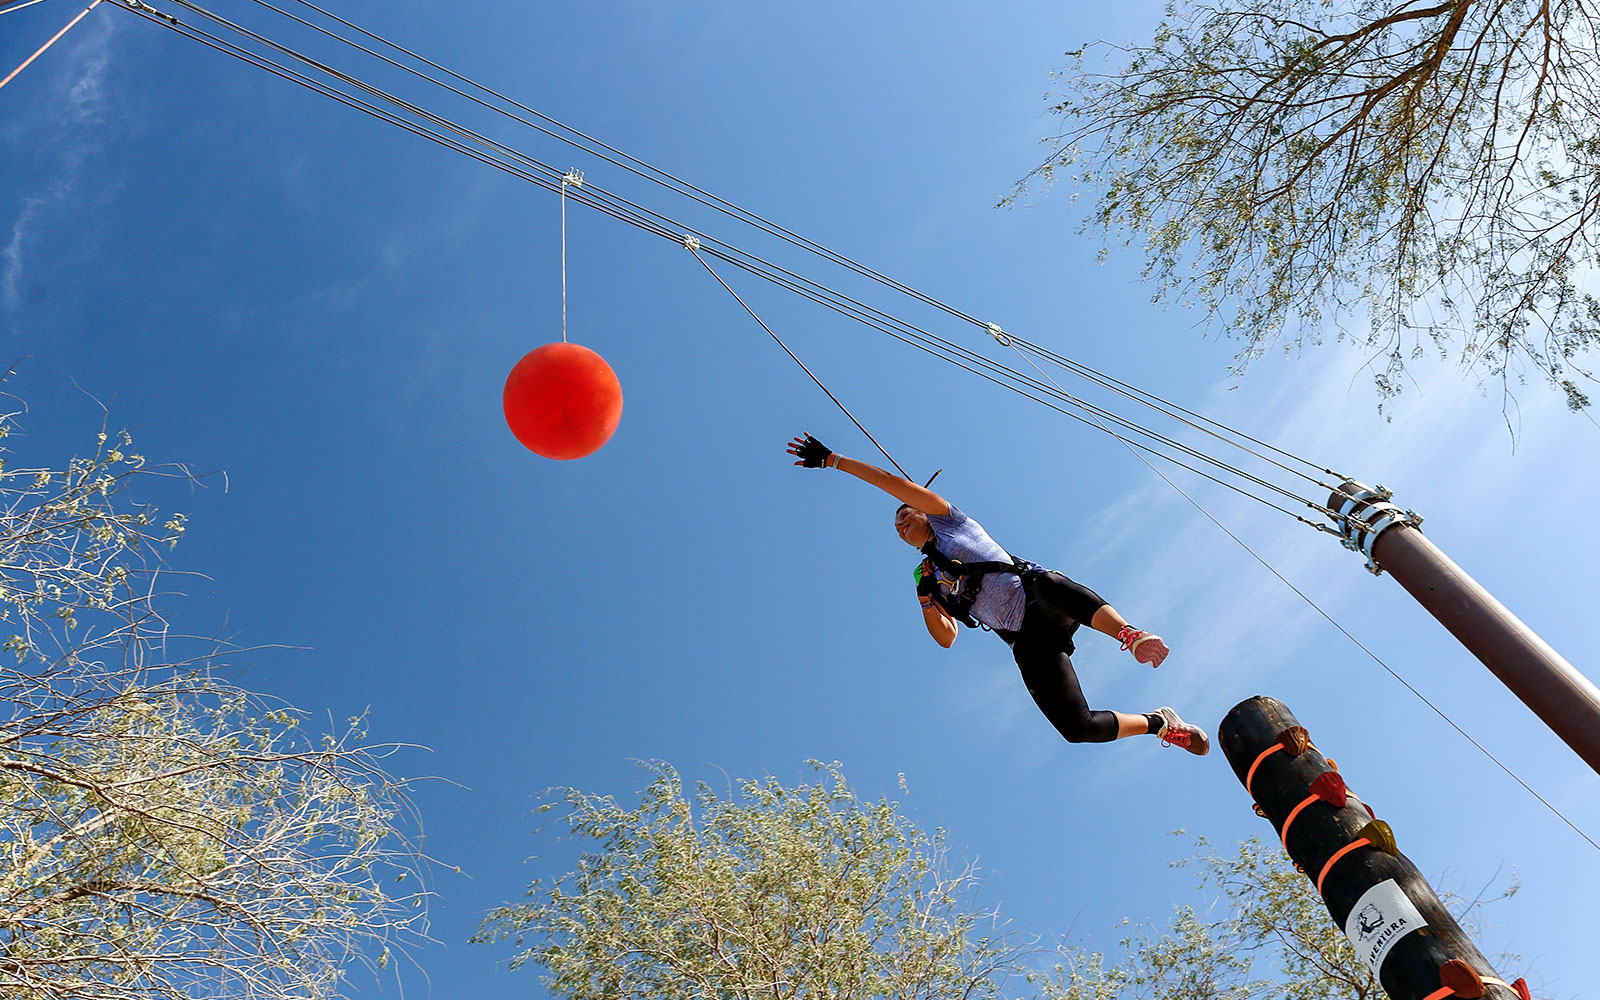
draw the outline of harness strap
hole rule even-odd
[[[936,540],[927,543],[920,550],[939,570],[955,578],[957,584],[947,596],[936,589],[931,598],[947,613],[970,628],[983,627],[970,613],[980,591],[982,576],[990,573],[1005,572],[1023,575],[1028,569],[1012,555],[1012,562],[987,561],[963,563],[953,559],[938,549]]]
[[[963,563],[953,559],[938,549],[935,542],[928,542],[920,551],[941,570],[957,577],[982,575],[995,572],[1007,572],[1020,574],[1024,569],[1020,561],[1013,557],[1011,562],[989,561]]]

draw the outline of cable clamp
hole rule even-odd
[[[701,249],[702,244],[698,237],[692,234],[685,234],[681,241],[685,248],[693,252],[697,252]]]
[[[147,16],[159,19],[174,27],[182,27],[182,22],[177,17],[139,0],[120,0],[131,10],[142,12]]]
[[[1418,527],[1423,519],[1416,512],[1402,509],[1390,502],[1394,493],[1384,486],[1368,487],[1353,481],[1347,481],[1347,487],[1341,489],[1343,497],[1332,514],[1344,537],[1342,541],[1343,546],[1366,557],[1366,568],[1375,575],[1381,575],[1382,569],[1373,558],[1373,547],[1379,535],[1387,528],[1402,524]]]
[[[583,173],[575,168],[571,168],[563,177],[561,182],[564,187],[569,185],[576,188],[582,188],[583,184]]]
[[[1008,347],[1012,346],[1012,341],[1010,337],[1006,335],[999,324],[993,322],[986,324],[986,330],[987,334],[995,339],[1001,346]]]

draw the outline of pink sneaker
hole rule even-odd
[[[1121,644],[1121,648],[1132,652],[1138,662],[1147,663],[1153,668],[1158,668],[1170,652],[1169,648],[1159,636],[1141,631],[1125,625],[1116,637]]]
[[[1197,726],[1184,722],[1172,708],[1164,706],[1158,709],[1156,713],[1163,719],[1163,726],[1157,734],[1165,745],[1180,747],[1195,755],[1204,756],[1209,752],[1209,739],[1204,730]]]

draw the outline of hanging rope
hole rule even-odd
[[[51,47],[99,4],[103,0],[92,0],[89,4],[42,46],[0,81],[0,88],[4,88],[8,84],[34,61]]]
[[[569,185],[580,188],[583,182],[581,172],[573,168],[564,175],[560,183],[561,278],[562,304],[562,333],[563,343],[567,343],[567,278],[566,255],[566,214],[565,209],[567,189]]]
[[[795,362],[861,431],[895,468],[903,478],[910,480],[910,476],[852,413],[749,306],[717,273],[701,255],[702,244],[699,239],[691,235],[683,238],[683,244],[718,282]]]
[[[42,0],[22,0],[22,2],[12,4],[8,6],[0,7],[0,15],[8,14],[44,1]]]

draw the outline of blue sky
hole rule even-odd
[[[176,565],[203,573],[174,614],[187,628],[289,647],[252,653],[239,664],[245,684],[337,718],[371,708],[375,737],[425,744],[397,769],[449,778],[418,789],[431,854],[465,871],[439,873],[434,936],[417,957],[436,996],[542,997],[535,974],[506,972],[507,951],[465,944],[481,915],[561,860],[531,836],[536,793],[555,784],[626,795],[645,780],[633,762],[662,758],[691,778],[766,774],[798,780],[808,758],[837,759],[865,795],[894,794],[906,774],[905,809],[990,873],[985,893],[1023,931],[1113,948],[1122,918],[1165,920],[1168,902],[1193,899],[1179,827],[1221,843],[1270,834],[1218,754],[1201,761],[1138,739],[1108,747],[1068,747],[1037,714],[998,640],[969,633],[946,653],[924,635],[908,583],[914,555],[891,534],[892,503],[847,477],[793,470],[781,445],[801,429],[868,461],[873,449],[683,249],[582,209],[568,208],[569,334],[609,358],[626,392],[622,425],[607,448],[582,462],[550,463],[523,452],[501,423],[499,386],[518,356],[561,335],[556,197],[234,62],[105,4],[0,96],[0,353],[27,359],[11,387],[32,406],[21,451],[43,462],[89,442],[103,398],[149,456],[227,474],[156,500],[192,518]],[[1098,264],[1065,189],[1010,212],[991,207],[1038,156],[1049,70],[1084,39],[1148,33],[1158,5],[1082,11],[1068,5],[613,3],[533,10],[500,1],[361,3],[338,12],[680,176],[1004,327],[1360,479],[1387,484],[1449,554],[1583,670],[1595,661],[1597,429],[1536,386],[1518,393],[1515,441],[1491,392],[1426,363],[1388,421],[1378,416],[1360,354],[1339,344],[1258,363],[1242,380],[1228,377],[1229,341],[1203,335],[1192,312],[1154,308],[1130,257]],[[926,476],[1012,550],[1084,580],[1175,649],[1157,673],[1089,636],[1075,659],[1092,703],[1137,712],[1170,703],[1211,729],[1233,703],[1260,692],[1285,700],[1434,883],[1466,894],[1517,871],[1523,891],[1492,909],[1481,946],[1553,998],[1599,998],[1589,976],[1600,857],[1113,440],[733,271],[724,275],[910,471]],[[1198,487],[1204,505],[1585,830],[1600,833],[1596,777],[1387,577],[1375,579],[1331,540],[1253,503]],[[526,131],[498,131],[522,150],[665,212],[682,208],[602,164]],[[79,9],[55,0],[0,17],[0,66],[8,71]],[[998,357],[974,330],[887,298],[883,307]],[[255,4],[222,0],[218,12],[268,25]]]

